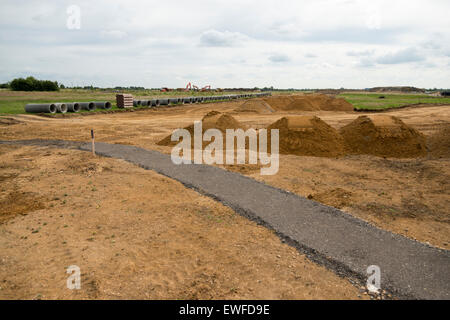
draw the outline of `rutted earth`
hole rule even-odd
[[[40,295],[46,297],[158,298],[358,298],[359,290],[326,270],[310,262],[280,241],[274,234],[236,215],[231,210],[168,179],[117,160],[96,158],[78,151],[25,147],[1,146],[0,180],[2,188],[0,202],[8,208],[0,229],[2,240],[1,285],[0,296],[30,298]],[[348,155],[336,157],[318,157],[284,154],[280,156],[280,170],[276,176],[260,176],[259,165],[234,165],[226,168],[341,209],[385,229],[447,249],[450,241],[449,213],[450,201],[450,159],[445,147],[448,141],[445,134],[450,122],[450,106],[431,107],[409,108],[388,112],[427,137],[429,151],[425,156],[413,158],[387,158],[369,155]],[[136,112],[55,119],[26,116],[16,116],[0,127],[0,140],[44,138],[89,141],[91,128],[95,130],[97,141],[131,144],[168,153],[172,148],[156,144],[177,128],[187,127],[213,109],[228,113],[247,127],[265,128],[284,116],[300,115],[317,116],[337,131],[364,114],[354,112],[314,111],[236,112],[243,102],[223,103],[166,108]],[[92,292],[68,293],[63,280],[67,277],[64,272],[39,279],[38,275],[45,267],[42,257],[51,265],[72,264],[71,257],[81,256],[87,267],[86,275],[92,278]],[[154,289],[139,287],[139,279],[145,283],[154,283]],[[14,277],[6,276],[13,265],[17,265]],[[50,277],[57,277],[61,287],[55,288]],[[62,251],[70,253],[69,259],[57,258]],[[36,288],[24,283],[30,279],[36,279]],[[253,286],[252,280],[261,278],[263,285]],[[119,282],[109,263],[118,268]],[[301,268],[305,269],[297,280],[294,276]],[[149,261],[155,258],[162,262],[156,266]],[[195,265],[196,256],[205,261]],[[155,229],[163,229],[157,237]],[[112,215],[117,211],[122,211],[122,215]],[[172,254],[163,253],[168,247]],[[10,205],[13,199],[18,208]],[[121,255],[121,248],[129,253]],[[330,284],[322,279],[333,279]],[[122,246],[117,248],[120,238]]]

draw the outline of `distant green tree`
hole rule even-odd
[[[16,78],[10,82],[10,88],[15,91],[58,91],[59,89],[58,83],[56,81],[42,80],[38,80],[30,76],[25,79],[23,78]]]

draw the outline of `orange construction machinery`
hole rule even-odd
[[[198,86],[194,85],[190,82],[185,86],[187,87],[183,88],[178,88],[175,90],[180,91],[188,91],[192,90],[197,91],[207,91],[211,90],[211,86],[209,85],[205,86],[200,89]],[[164,87],[160,90],[163,92],[171,91],[174,89],[170,89],[166,87]]]

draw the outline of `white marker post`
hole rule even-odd
[[[91,130],[92,146],[92,152],[95,157],[95,144],[94,135],[94,131],[92,128]]]

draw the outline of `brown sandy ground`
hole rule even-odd
[[[450,202],[450,169],[448,156],[432,157],[431,153],[425,157],[405,159],[386,158],[364,155],[356,155],[337,158],[322,158],[287,155],[282,155],[279,174],[272,176],[259,176],[259,166],[226,166],[231,170],[235,170],[273,185],[339,208],[383,228],[448,250],[450,239],[449,214]],[[155,144],[176,129],[191,125],[194,120],[199,120],[209,111],[231,112],[236,119],[247,126],[258,128],[263,128],[286,115],[295,114],[317,116],[337,130],[366,113],[322,111],[276,112],[269,114],[238,114],[232,112],[243,102],[230,102],[201,105],[194,105],[126,113],[83,117],[79,116],[59,119],[51,119],[27,115],[14,116],[15,120],[22,121],[18,124],[0,126],[0,139],[27,139],[31,138],[62,139],[88,141],[90,137],[90,128],[95,129],[97,140],[112,143],[131,144],[168,153],[172,151],[170,147]],[[408,125],[416,129],[428,138],[450,124],[450,106],[428,106],[390,111],[389,115],[397,116]]]
[[[60,150],[44,147],[0,146],[0,299],[352,299],[367,298],[358,288],[325,268],[311,262],[293,248],[284,243],[271,231],[238,215],[230,209],[181,185],[177,182],[120,160],[97,157],[85,152],[72,150]],[[70,265],[79,265],[82,274],[80,291],[66,289],[66,268]]]

